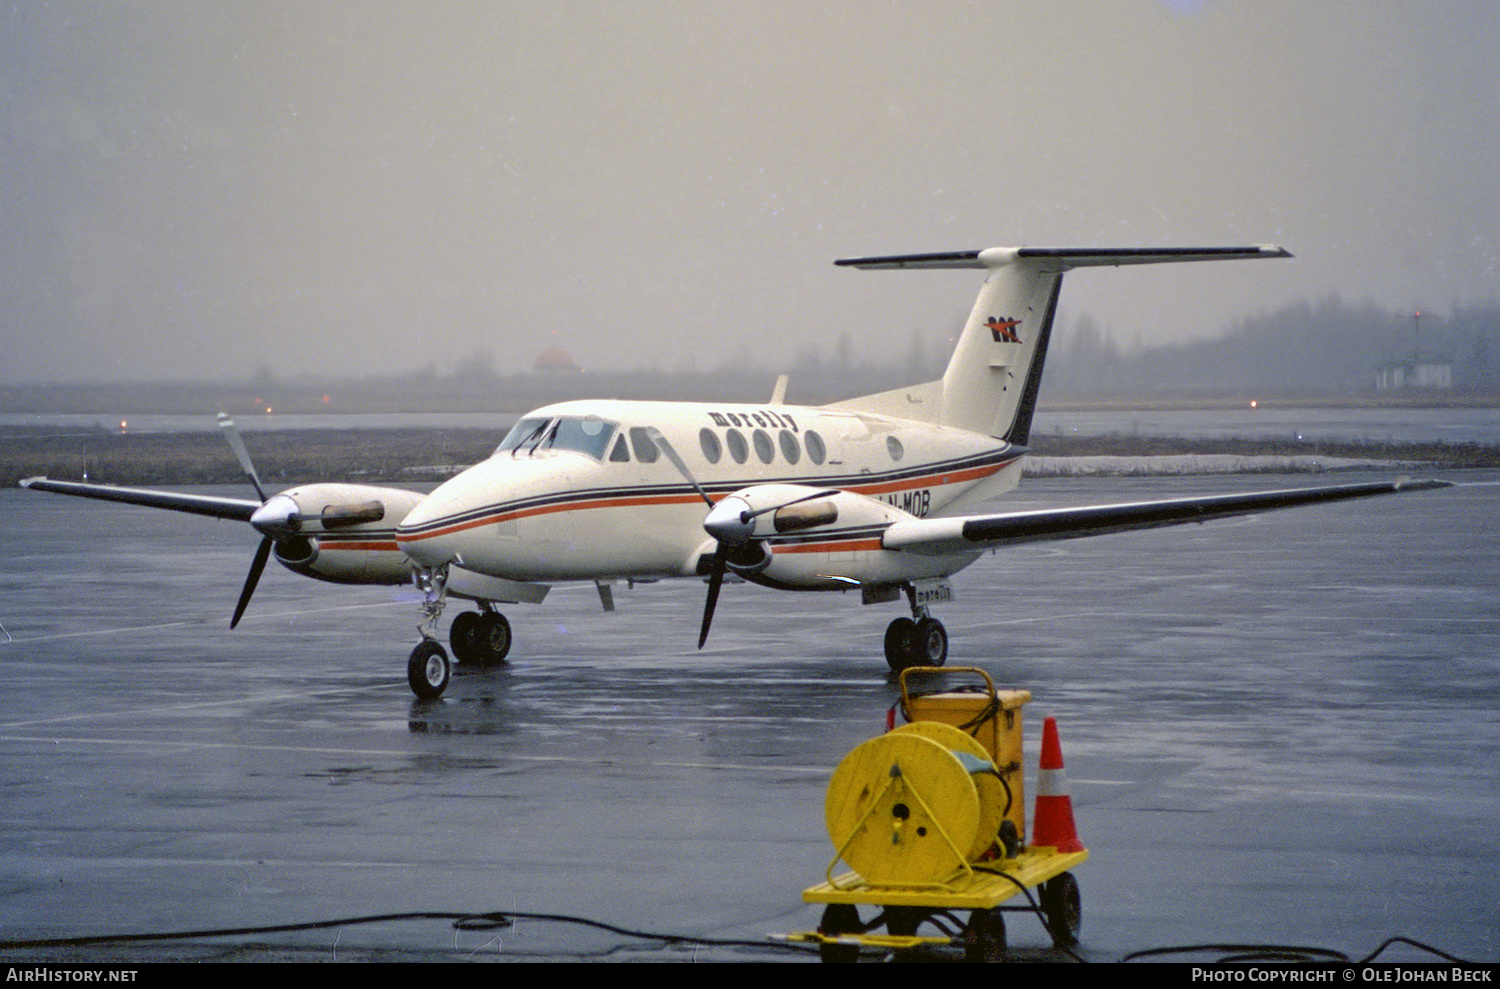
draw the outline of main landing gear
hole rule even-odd
[[[451,676],[451,666],[448,654],[437,640],[434,633],[446,599],[446,568],[414,571],[414,582],[425,598],[422,605],[423,619],[418,628],[423,638],[410,654],[408,662],[408,682],[414,694],[421,699],[434,699],[444,692]],[[457,662],[482,666],[502,663],[511,648],[512,636],[509,621],[486,601],[481,601],[481,611],[460,613],[450,626],[449,642]]]
[[[884,641],[886,660],[894,673],[915,666],[942,666],[946,661],[948,649],[948,637],[944,625],[930,615],[926,606],[917,604],[915,589],[909,585],[905,589],[912,608],[912,618],[901,617],[894,620],[887,629]]]

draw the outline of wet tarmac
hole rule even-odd
[[[593,589],[558,589],[542,607],[514,606],[514,661],[500,669],[459,673],[439,702],[417,702],[405,685],[404,658],[415,638],[416,604],[405,591],[335,587],[269,569],[239,630],[226,625],[256,541],[244,526],[9,489],[0,492],[0,786],[0,940],[12,941],[331,923],[304,931],[4,949],[6,960],[162,961],[180,959],[804,961],[816,957],[772,942],[771,934],[814,929],[820,912],[799,895],[824,877],[832,852],[822,819],[827,776],[847,751],[880,731],[897,691],[879,654],[893,606],[862,608],[854,596],[780,594],[746,585],[726,586],[707,649],[694,649],[704,585],[689,581],[616,589],[618,612],[603,614]],[[1309,945],[1361,958],[1399,935],[1476,962],[1500,960],[1500,714],[1500,472],[1447,476],[1485,484],[1205,525],[1019,548],[986,557],[954,579],[957,600],[938,609],[952,636],[951,664],[971,663],[1036,697],[1026,710],[1028,760],[1035,760],[1043,715],[1058,717],[1077,823],[1092,858],[1076,872],[1083,892],[1082,958],[1101,962],[1164,946],[1228,943]],[[1316,483],[1300,477],[1028,480],[1013,505],[1075,503]],[[1009,942],[1020,960],[1065,960],[1033,919],[1012,915]],[[509,927],[453,926],[452,914],[520,914]],[[708,941],[671,944],[539,914]],[[1436,961],[1427,951],[1398,943],[1381,960]],[[432,914],[363,924],[358,917]]]

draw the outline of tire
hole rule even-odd
[[[857,908],[850,904],[830,904],[825,909],[818,929],[820,933],[832,936],[847,934],[862,933],[865,929],[859,918]],[[825,963],[856,963],[859,955],[859,945],[845,944],[819,944],[819,953],[821,961]]]
[[[1053,936],[1054,945],[1060,947],[1070,947],[1078,943],[1081,926],[1081,897],[1077,881],[1068,871],[1043,884],[1041,894],[1041,904],[1049,933]]]
[[[408,680],[413,693],[419,698],[426,700],[434,699],[442,695],[449,681],[451,671],[448,655],[436,640],[425,639],[411,652],[408,663]]]
[[[929,916],[928,912],[922,908],[899,907],[887,907],[883,915],[888,933],[897,936],[908,936],[915,935],[919,927]]]
[[[969,924],[964,934],[966,961],[992,963],[1004,961],[1006,945],[1006,932],[1003,914],[999,909],[979,909],[971,913]]]
[[[927,617],[916,623],[912,636],[910,651],[916,665],[932,666],[936,667],[944,665],[948,652],[948,637],[944,625],[936,619]]]
[[[916,628],[916,624],[911,618],[901,617],[896,619],[889,625],[885,635],[884,645],[886,659],[892,671],[898,673],[907,668],[916,664],[913,659],[911,649]]]
[[[478,622],[472,638],[475,648],[475,654],[478,661],[485,664],[497,664],[504,661],[510,650],[512,642],[512,631],[508,621],[501,613],[489,611],[478,616]]]
[[[479,661],[480,657],[477,641],[481,617],[477,612],[462,612],[454,618],[451,624],[449,640],[454,659],[461,664]]]

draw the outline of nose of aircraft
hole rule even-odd
[[[396,543],[418,566],[437,567],[463,560],[463,549],[468,546],[470,556],[474,550],[474,537],[488,525],[492,526],[502,509],[501,492],[513,491],[517,482],[513,465],[507,463],[498,468],[494,461],[483,461],[448,479],[413,508],[396,528]]]
[[[419,503],[396,528],[395,538],[402,551],[417,564],[426,567],[439,567],[461,558],[458,543],[464,533],[489,521],[483,490],[486,486],[484,472],[476,467],[463,472],[441,485]]]

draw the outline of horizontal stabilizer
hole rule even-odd
[[[1110,505],[1075,507],[964,517],[915,519],[893,523],[883,535],[882,544],[885,549],[940,554],[1037,541],[1067,539],[1196,522],[1231,516],[1252,514],[1322,502],[1453,486],[1447,481],[1401,479],[1393,481],[1259,492]]]
[[[1110,266],[1212,260],[1291,258],[1291,253],[1276,245],[1176,248],[992,248],[983,250],[897,255],[836,260],[835,265],[867,269],[942,268],[977,269],[996,268],[1016,260],[1057,261],[1056,272],[1084,266]]]

